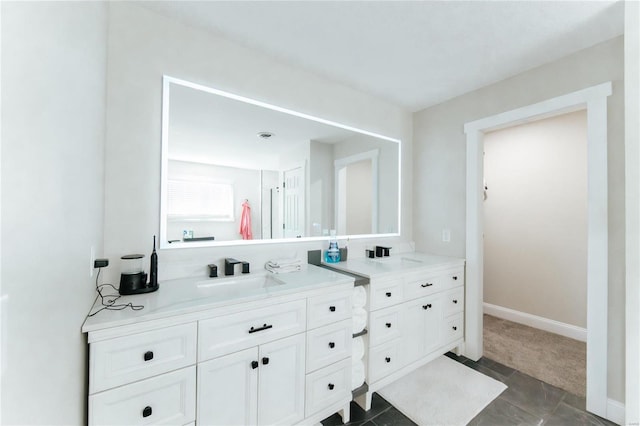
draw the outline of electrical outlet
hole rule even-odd
[[[442,242],[450,242],[451,238],[451,233],[450,229],[446,228],[442,230]]]
[[[94,274],[95,266],[94,264],[95,260],[95,250],[94,246],[91,246],[90,249],[90,260],[89,273],[89,277],[92,278]]]

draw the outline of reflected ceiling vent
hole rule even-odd
[[[256,135],[261,139],[262,139],[266,140],[275,137],[275,136],[273,133],[269,132],[260,132]]]

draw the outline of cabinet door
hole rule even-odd
[[[260,346],[259,356],[260,365],[258,369],[260,373],[258,388],[258,425],[268,425],[295,424],[304,418],[305,370],[305,334],[300,334],[269,343]]]
[[[404,338],[405,360],[407,364],[414,362],[427,354],[438,346],[440,342],[440,332],[442,320],[442,308],[441,298],[435,297],[426,297],[406,303],[403,322],[405,331]]]
[[[258,348],[254,347],[198,364],[197,385],[198,390],[197,395],[197,419],[198,425],[255,425],[257,421],[257,413],[258,360]]]

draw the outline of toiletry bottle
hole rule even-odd
[[[338,245],[336,237],[336,231],[331,229],[330,234],[329,247],[325,254],[325,261],[328,263],[336,263],[340,262],[340,251]]]

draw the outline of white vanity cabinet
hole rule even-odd
[[[305,337],[302,333],[198,364],[198,410],[197,417],[199,425],[285,425],[297,423],[304,418],[305,354]]]
[[[154,306],[169,306],[162,298],[170,298],[172,290],[165,284],[159,292],[138,298],[127,297],[149,308],[146,316],[138,311],[101,312],[105,320],[86,320],[83,330],[88,333],[89,351],[89,425],[142,425],[161,424],[184,425],[284,425],[316,423],[336,412],[341,412],[346,422],[349,418],[351,371],[351,338],[353,279],[330,271],[313,268],[310,273],[310,283],[302,281],[299,288],[286,282],[279,288],[265,292],[265,296],[226,302],[195,299],[186,310],[185,304],[175,303],[175,310],[155,311]],[[184,288],[177,288],[175,294],[184,294]]]
[[[365,340],[366,380],[368,391],[355,399],[363,408],[370,409],[372,393],[400,378],[448,351],[462,346],[464,339],[464,260],[415,253],[395,257],[371,259],[355,259],[336,265],[338,269],[363,275],[370,279],[369,289],[368,318],[369,329]]]

